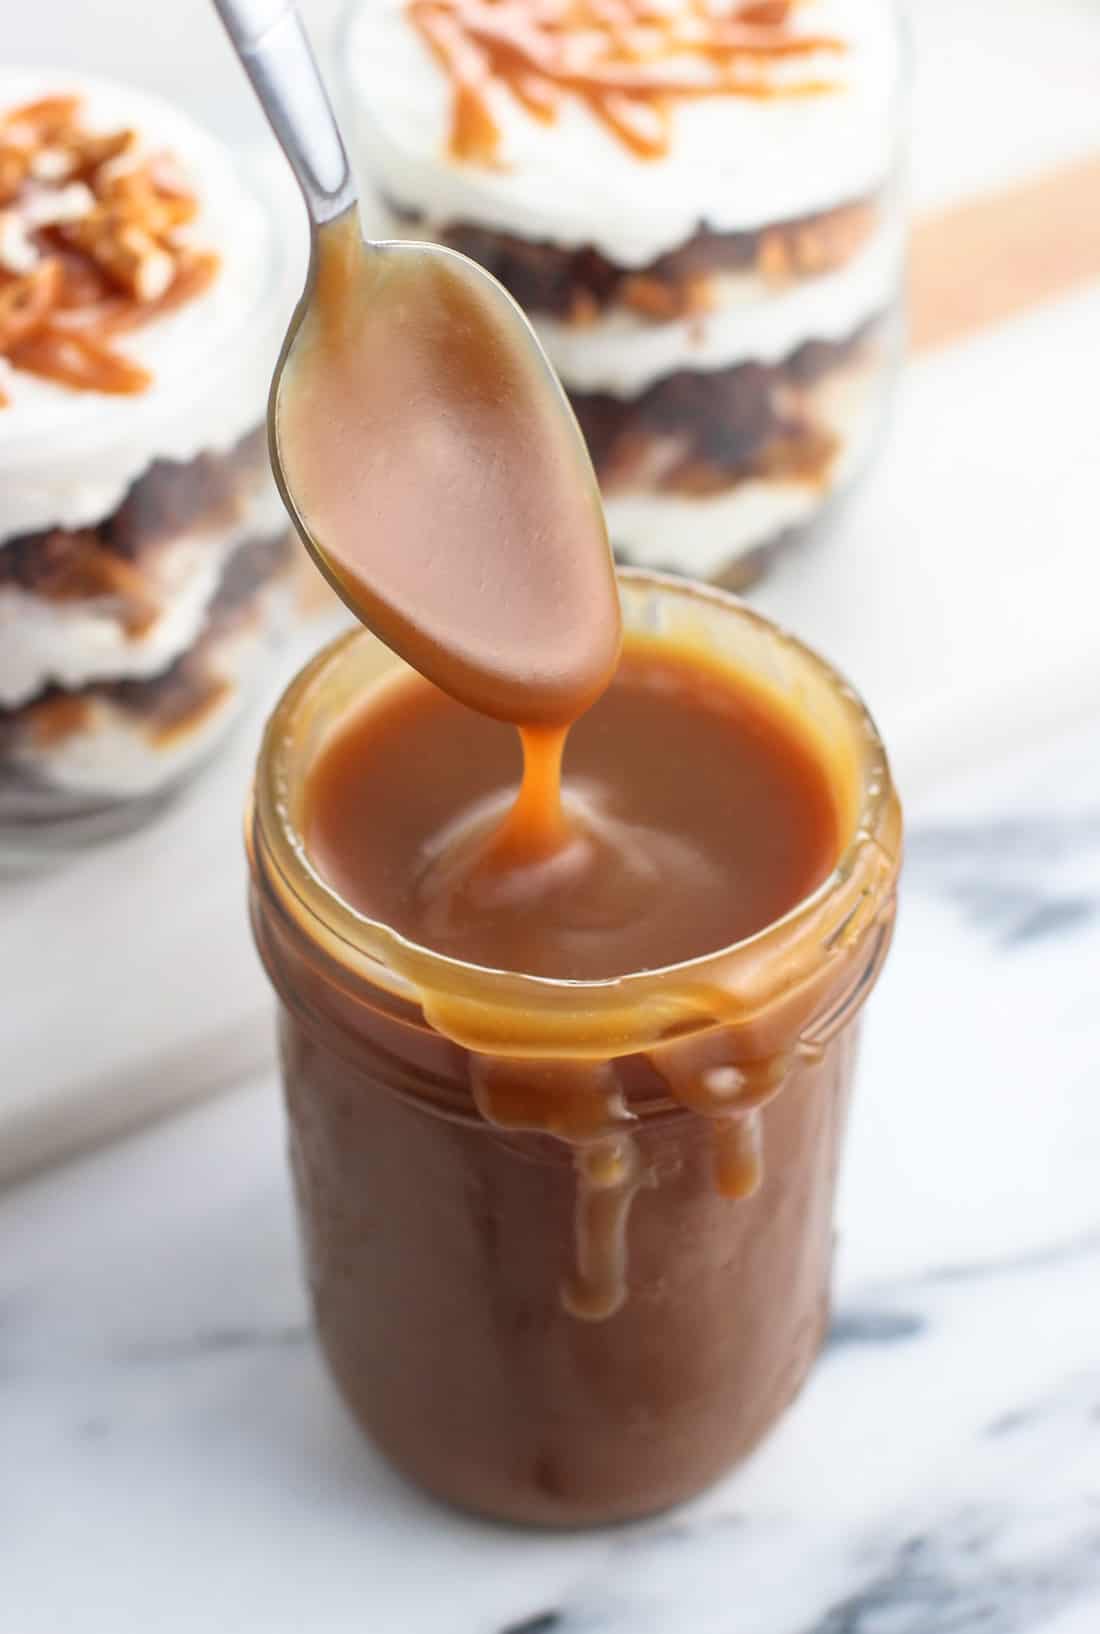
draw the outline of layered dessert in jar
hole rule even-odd
[[[359,0],[349,16],[343,55],[361,168],[374,196],[367,227],[375,236],[429,237],[483,262],[526,308],[569,394],[601,481],[614,545],[625,560],[736,580],[767,556],[767,546],[806,528],[859,468],[874,439],[895,352],[904,237],[897,179],[901,58],[897,18],[888,0],[732,0],[701,6],[676,0]]]
[[[203,760],[232,721],[278,620],[289,558],[287,524],[268,467],[264,420],[268,380],[288,311],[286,277],[264,208],[239,178],[226,152],[167,104],[120,86],[79,76],[8,71],[0,76],[0,846],[7,855],[31,854],[131,822]]]

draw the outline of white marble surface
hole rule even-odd
[[[0,1628],[13,1634],[190,1634],[200,1628],[269,1634],[798,1634],[1094,1634],[1100,1623],[1100,1097],[1100,723],[985,773],[947,784],[912,810],[908,871],[896,948],[870,1009],[842,1199],[838,1304],[831,1342],[799,1404],[745,1469],[673,1517],[616,1531],[555,1539],[460,1519],[413,1494],[361,1443],[329,1388],[308,1331],[288,1205],[277,1089],[266,1080],[18,1190],[0,1208]]]

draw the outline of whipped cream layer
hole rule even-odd
[[[202,639],[203,677],[213,685],[213,694],[191,715],[169,730],[116,702],[108,693],[88,695],[86,715],[79,727],[66,735],[38,742],[32,728],[13,747],[8,762],[10,770],[33,780],[35,784],[75,799],[124,800],[157,794],[181,780],[208,757],[238,717],[247,700],[253,679],[286,617],[287,591],[279,584],[262,586],[247,617]],[[0,807],[8,799],[0,774]]]
[[[629,496],[606,503],[609,531],[616,548],[633,565],[658,569],[670,568],[706,578],[755,548],[811,521],[822,508],[822,495],[814,487],[787,480],[775,481],[751,480],[720,496],[696,499],[662,494]]]
[[[163,672],[198,640],[230,557],[242,542],[275,535],[287,527],[286,515],[275,491],[266,483],[242,516],[225,527],[187,529],[156,547],[145,578],[150,600],[157,609],[138,631],[131,630],[111,597],[58,601],[18,586],[0,586],[0,709],[16,709],[53,684],[75,691],[97,681],[150,678]]]
[[[185,462],[203,451],[226,451],[264,417],[268,383],[290,307],[285,266],[265,209],[242,182],[228,153],[198,126],[162,100],[104,80],[60,70],[0,71],[0,108],[6,109],[42,96],[73,93],[85,97],[81,118],[94,130],[136,129],[142,151],[170,150],[199,198],[199,214],[186,231],[190,242],[217,252],[222,263],[211,287],[186,305],[118,339],[117,348],[153,374],[151,387],[130,397],[78,391],[15,369],[0,359],[0,384],[10,403],[0,411],[0,540],[51,527],[82,527],[100,522],[115,510],[134,481],[156,457]]]
[[[881,358],[876,357],[833,373],[806,395],[816,422],[837,437],[838,451],[824,484],[785,478],[754,478],[736,483],[725,493],[696,497],[662,493],[630,492],[604,500],[609,532],[615,550],[634,565],[660,569],[674,565],[676,570],[707,578],[789,531],[814,522],[828,501],[842,493],[859,473],[868,456],[879,425],[883,387]]]
[[[342,53],[364,177],[396,203],[437,223],[470,222],[569,248],[592,245],[621,267],[641,267],[685,242],[702,224],[726,233],[795,218],[866,196],[881,187],[895,163],[895,126],[901,74],[898,21],[891,0],[806,0],[796,13],[796,28],[804,33],[839,37],[846,51],[773,68],[775,80],[821,76],[836,88],[814,97],[718,95],[675,100],[670,149],[660,158],[639,158],[574,96],[566,95],[552,123],[533,117],[503,85],[492,87],[492,112],[502,131],[498,164],[492,167],[448,156],[453,87],[406,14],[405,0],[362,0],[350,17]]]

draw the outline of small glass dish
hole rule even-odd
[[[766,0],[704,8],[679,0],[660,10],[581,3],[563,12],[518,0],[493,28],[494,0],[479,10],[456,0],[352,0],[340,50],[352,134],[375,236],[431,238],[489,267],[528,313],[570,396],[603,487],[612,539],[622,560],[743,586],[769,561],[778,545],[808,532],[861,469],[873,449],[898,359],[905,228],[901,165],[905,116],[905,54],[900,18],[889,0]]]
[[[0,857],[18,866],[137,824],[212,754],[236,717],[283,619],[290,557],[290,530],[268,468],[265,423],[268,382],[293,300],[295,268],[275,233],[271,207],[216,141],[171,106],[124,86],[81,75],[10,70],[0,73],[0,162],[14,165],[0,222],[1,297],[62,277],[62,294],[21,342],[0,328],[0,773]]]

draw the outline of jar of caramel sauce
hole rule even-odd
[[[331,1372],[358,1422],[398,1468],[440,1499],[506,1521],[568,1528],[623,1520],[663,1509],[709,1485],[755,1447],[802,1386],[828,1325],[835,1192],[860,1013],[890,944],[901,839],[901,816],[881,741],[859,698],[819,657],[729,596],[675,580],[631,572],[620,579],[627,652],[687,654],[798,726],[828,781],[837,845],[818,884],[770,922],[707,953],[668,961],[593,980],[491,968],[418,941],[335,886],[311,811],[325,762],[351,714],[401,683],[405,666],[372,637],[357,632],[325,650],[292,682],[266,730],[248,823],[255,939],[279,999],[279,1034],[301,1234],[318,1332]],[[371,812],[393,806],[395,788],[361,784],[362,846],[371,845]],[[690,796],[730,803],[716,769]],[[656,898],[654,923],[676,926],[675,903]],[[655,728],[651,755],[667,752]]]

